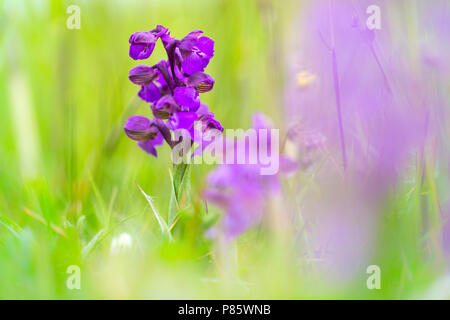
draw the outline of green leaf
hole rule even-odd
[[[185,186],[188,179],[187,177],[189,172],[189,165],[185,163],[181,163],[181,164],[175,166],[174,170],[173,181],[173,185],[176,198],[179,203],[180,199]]]
[[[173,177],[170,171],[169,172],[171,179],[172,184],[171,193],[171,197],[169,207],[168,221],[170,226],[174,222],[178,213],[180,209],[180,201],[185,190],[188,197],[188,201],[190,201],[190,181],[189,177],[190,169],[189,165],[184,163],[175,166]]]
[[[172,173],[169,171],[170,176],[171,180],[171,195],[169,204],[168,223],[170,226],[175,220],[177,215],[180,208],[175,194],[175,190],[174,186]]]
[[[21,232],[21,228],[10,219],[5,216],[0,216],[0,225],[4,227],[13,235],[17,238],[20,238],[19,233]]]
[[[104,238],[103,236],[105,231],[105,229],[101,229],[89,242],[86,246],[84,246],[81,252],[82,257],[85,258],[91,253]]]
[[[159,213],[154,205],[153,200],[151,196],[146,194],[138,184],[139,189],[146,199],[150,206],[160,226],[161,230],[163,234],[168,236],[169,240],[173,240],[168,226],[166,222]]]

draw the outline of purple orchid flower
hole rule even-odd
[[[214,54],[214,41],[209,38],[204,36],[200,37],[200,35],[204,33],[201,31],[193,31],[180,41],[179,47],[182,58],[182,68],[184,73],[191,75],[197,72],[203,72],[206,67],[209,63]]]
[[[271,175],[260,175],[260,169],[262,165],[259,161],[255,164],[230,164],[222,165],[215,169],[208,177],[208,187],[204,193],[204,197],[210,202],[225,212],[223,217],[216,230],[224,233],[227,237],[231,239],[239,235],[260,222],[264,216],[265,210],[269,205],[272,197],[279,195],[281,190],[281,174],[293,175],[298,169],[298,163],[286,155],[280,155],[280,170],[279,174]],[[272,121],[262,114],[258,113],[253,116],[253,129],[268,129],[272,128]],[[243,152],[249,153],[254,152],[258,152],[259,145],[263,141],[258,141],[256,148],[246,148]],[[236,156],[236,143],[233,141],[231,145],[234,149]],[[203,116],[209,117],[210,113],[206,111]]]
[[[167,54],[168,60],[162,60],[153,66],[139,65],[131,69],[129,75],[130,81],[141,87],[137,95],[143,100],[151,104],[151,108],[155,120],[150,120],[144,117],[138,116],[130,118],[124,128],[127,135],[132,139],[138,141],[138,145],[149,154],[157,155],[155,146],[162,144],[165,139],[172,149],[178,142],[172,140],[170,130],[184,129],[190,132],[192,139],[194,139],[195,122],[198,122],[202,132],[212,128],[223,130],[222,125],[214,118],[214,114],[209,112],[197,113],[201,105],[199,93],[204,93],[212,90],[215,82],[211,76],[203,72],[213,55],[214,51],[214,42],[210,39],[201,35],[202,31],[193,31],[180,41],[172,37],[167,29],[160,25],[150,31],[133,33],[130,39],[130,56],[135,60],[148,58],[153,52],[156,42],[160,37]],[[167,120],[166,124],[161,120]]]
[[[156,41],[166,33],[167,29],[159,25],[156,28],[150,31],[146,31],[136,32],[132,34],[129,40],[130,45],[129,56],[135,60],[139,60],[146,59],[151,55],[155,47]]]
[[[201,145],[195,149],[191,157],[197,156],[201,156],[205,148],[213,142],[212,136],[217,134],[218,132],[222,133],[224,129],[223,128],[220,122],[216,120],[214,114],[209,109],[207,105],[202,103],[196,112],[199,120],[196,122],[195,129],[196,133],[193,140]]]
[[[167,71],[166,61],[160,61],[157,66],[150,67],[145,65],[139,65],[130,70],[129,77],[130,81],[137,85],[141,85],[141,88],[137,95],[143,100],[150,103],[158,101],[160,97],[168,93],[169,89],[166,81],[160,69],[165,68]]]
[[[176,112],[181,111],[181,108],[177,103],[174,98],[170,95],[165,95],[167,96],[164,96],[155,103],[152,105],[152,109],[154,116],[160,119],[168,119],[176,113]]]
[[[163,142],[163,138],[157,126],[149,119],[143,116],[131,116],[127,121],[124,128],[125,132],[129,138],[133,140],[138,141],[138,146],[148,153],[157,156],[157,154],[155,146],[161,145]]]
[[[139,60],[146,59],[151,55],[154,49],[157,38],[150,32],[134,32],[131,36],[129,40],[130,45],[130,49],[129,53],[130,57],[135,60]]]

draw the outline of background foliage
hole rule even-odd
[[[190,172],[191,200],[182,205],[180,223],[173,227],[174,242],[162,236],[159,225],[137,185],[150,195],[162,216],[167,217],[171,192],[169,148],[160,148],[158,160],[148,156],[125,137],[122,127],[127,117],[133,114],[150,115],[148,106],[136,97],[137,89],[128,79],[128,71],[137,63],[128,57],[128,38],[134,31],[149,30],[159,23],[168,27],[178,39],[192,30],[201,29],[215,41],[215,55],[207,70],[216,80],[215,89],[202,97],[226,128],[248,128],[252,112],[259,109],[271,116],[280,127],[288,117],[284,113],[284,94],[288,35],[296,32],[289,29],[303,3],[289,0],[271,0],[59,1],[16,1],[2,0],[0,7],[0,298],[348,298],[400,298],[423,297],[434,280],[445,274],[447,266],[438,232],[434,251],[424,250],[422,244],[431,234],[424,231],[427,226],[422,214],[426,205],[428,214],[438,216],[434,193],[446,194],[448,182],[446,170],[439,181],[433,174],[423,182],[419,170],[412,173],[418,179],[409,187],[399,187],[393,192],[380,220],[372,227],[377,229],[377,245],[373,255],[383,271],[383,289],[374,291],[367,290],[365,269],[346,282],[329,279],[308,262],[292,254],[290,246],[281,239],[257,230],[245,234],[219,257],[221,244],[215,244],[204,238],[204,232],[220,214],[211,207],[208,215],[201,197],[205,176],[212,168],[208,166],[194,166]],[[110,254],[111,239],[125,231],[134,237],[132,249],[118,255]],[[68,265],[80,265],[82,272],[82,290],[68,290],[66,286]],[[81,30],[69,30],[66,26],[67,8],[71,3],[81,7]],[[162,48],[158,46],[149,64],[165,57]],[[435,231],[444,223],[438,218]]]

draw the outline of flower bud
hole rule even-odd
[[[131,35],[129,41],[130,45],[129,56],[135,60],[147,59],[152,53],[154,49],[156,41],[158,38],[154,36],[151,32],[136,32]]]

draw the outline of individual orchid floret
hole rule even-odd
[[[141,85],[141,88],[137,95],[143,100],[147,102],[152,103],[159,100],[158,99],[168,93],[169,89],[166,81],[164,76],[160,70],[164,68],[158,68],[157,66],[165,66],[165,61],[162,61],[156,66],[150,67],[142,65],[135,67],[131,70],[129,74],[129,78],[134,84]]]
[[[176,103],[176,102],[174,98],[170,95],[166,95],[160,99],[155,103],[152,105],[152,109],[154,116],[160,119],[169,119],[169,117],[173,116],[175,112],[179,112],[181,107]]]
[[[198,125],[197,127],[201,132],[203,137],[208,138],[208,132],[212,130],[216,130],[222,132],[223,132],[223,128],[220,122],[218,121],[214,118],[214,114],[212,112],[208,112],[199,117]]]
[[[168,29],[160,25],[159,24],[156,28],[150,31],[146,31],[136,32],[132,34],[129,40],[130,46],[129,53],[130,57],[135,60],[139,60],[146,59],[151,55],[155,47],[156,41],[161,37],[167,33]]]
[[[129,53],[130,57],[135,60],[139,60],[146,59],[151,55],[154,49],[156,42],[158,38],[154,36],[151,32],[136,32],[131,35],[129,40],[130,46]]]
[[[214,41],[209,38],[204,36],[200,37],[203,32],[201,31],[193,31],[180,41],[179,47],[183,61],[182,62],[182,68],[184,73],[191,75],[197,72],[203,72],[206,67],[209,63],[214,54]]]
[[[124,129],[127,136],[133,140],[138,141],[150,140],[155,138],[159,131],[158,131],[157,127],[153,125],[153,122],[149,119],[143,116],[131,116],[125,125]]]
[[[148,153],[157,156],[155,146],[163,144],[163,138],[157,126],[149,119],[143,116],[131,116],[128,120],[124,127],[124,130],[128,137],[133,140],[138,141],[138,146]]]
[[[207,74],[202,72],[197,72],[193,74],[187,79],[187,85],[194,88],[200,93],[204,93],[212,90],[215,82],[213,78]]]
[[[201,156],[203,152],[207,146],[214,142],[212,137],[222,133],[224,129],[220,122],[215,119],[214,113],[211,112],[206,104],[202,103],[196,113],[198,117],[198,120],[195,125],[195,129],[196,133],[194,136],[194,142],[200,144],[193,152],[192,156]]]

